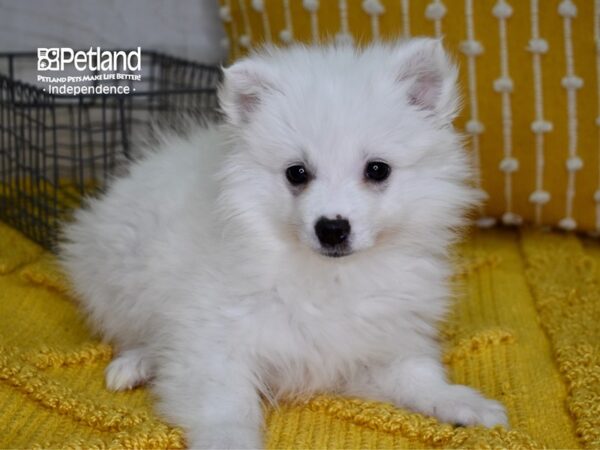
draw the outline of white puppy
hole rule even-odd
[[[467,387],[448,383],[441,361],[436,326],[449,306],[448,278],[451,270],[446,253],[467,208],[476,203],[477,193],[467,185],[472,173],[460,140],[451,123],[457,112],[456,69],[437,40],[417,39],[395,44],[375,44],[360,51],[346,46],[268,48],[228,67],[219,95],[227,123],[177,138],[171,138],[132,167],[129,175],[115,182],[106,195],[78,213],[75,223],[67,227],[62,259],[94,327],[120,351],[105,373],[108,387],[119,391],[152,379],[162,415],[184,429],[191,447],[220,448],[261,448],[262,400],[326,391],[387,401],[452,423],[490,426],[508,423],[502,406]]]

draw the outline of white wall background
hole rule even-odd
[[[0,51],[35,51],[39,47],[61,47],[86,48],[98,46],[106,48],[130,48],[139,46],[144,50],[158,50],[188,59],[211,63],[219,62],[227,55],[220,42],[224,34],[218,14],[217,0],[0,0]]]

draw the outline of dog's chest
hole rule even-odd
[[[343,371],[347,371],[356,365],[375,359],[380,359],[390,352],[397,337],[399,309],[398,303],[390,291],[373,291],[355,284],[343,283],[334,276],[310,283],[299,280],[277,284],[267,292],[252,316],[251,331],[245,336],[253,336],[252,346],[263,360],[280,371],[303,373],[305,377],[319,379],[321,385],[327,380],[332,382]]]

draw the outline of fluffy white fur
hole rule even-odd
[[[120,351],[105,374],[109,389],[127,389],[151,379],[162,415],[186,430],[189,446],[207,448],[261,448],[262,400],[326,391],[383,400],[453,423],[490,426],[508,423],[502,406],[467,387],[448,384],[441,361],[436,326],[449,305],[447,248],[463,221],[464,211],[476,201],[476,193],[466,185],[471,173],[461,141],[451,124],[457,110],[456,69],[437,40],[418,39],[395,44],[377,44],[361,50],[343,47],[267,49],[227,68],[220,96],[227,123],[169,139],[133,166],[129,175],[116,181],[104,197],[93,201],[66,230],[62,258],[93,326]],[[350,244],[353,253],[339,259],[322,255],[314,227],[317,218],[339,216],[351,222]],[[390,178],[380,185],[364,180],[365,163],[382,159],[392,167]],[[293,188],[285,177],[286,168],[303,162],[314,176],[304,189]]]

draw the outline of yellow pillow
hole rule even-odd
[[[600,76],[600,0],[244,0],[221,0],[221,17],[227,29],[231,60],[241,57],[250,49],[264,42],[285,45],[295,42],[319,42],[322,38],[363,43],[373,40],[422,35],[440,36],[461,66],[461,80],[465,106],[456,126],[470,136],[469,143],[475,163],[481,170],[480,186],[490,198],[480,212],[479,226],[490,226],[498,220],[506,224],[519,224],[523,221],[557,226],[566,230],[576,229],[600,232],[600,159],[599,155],[600,97],[598,87]]]

